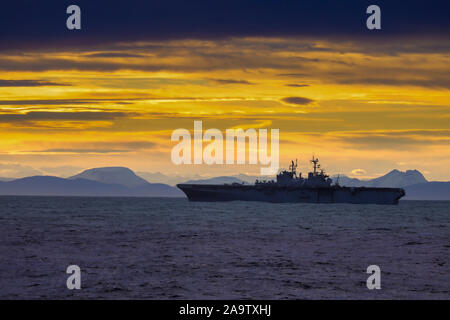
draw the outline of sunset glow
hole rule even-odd
[[[24,176],[32,172],[67,176],[89,167],[120,165],[141,171],[171,174],[186,171],[209,175],[237,173],[257,173],[259,166],[175,166],[170,161],[170,151],[174,144],[170,139],[171,132],[178,128],[193,129],[193,120],[202,120],[205,128],[280,128],[280,165],[285,166],[290,158],[299,158],[302,171],[309,167],[307,162],[313,153],[319,156],[330,173],[342,173],[351,176],[376,177],[392,169],[419,169],[431,180],[450,180],[450,77],[450,56],[446,47],[439,48],[432,40],[411,42],[402,40],[384,43],[324,41],[296,38],[237,38],[223,40],[183,40],[119,43],[79,50],[31,49],[24,52],[0,52],[0,67],[2,74],[0,84],[1,176]]]

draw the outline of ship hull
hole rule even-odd
[[[260,201],[276,203],[341,203],[364,204],[398,204],[399,199],[406,194],[402,188],[390,188],[342,187],[338,186],[324,187],[284,186],[250,185],[210,185],[188,184],[180,184],[176,186],[181,189],[186,195],[190,201],[214,202],[215,201]]]

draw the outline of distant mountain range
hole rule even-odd
[[[133,188],[149,184],[149,182],[138,176],[134,172],[128,168],[124,167],[103,167],[99,168],[89,169],[69,178],[73,180],[76,179],[82,179],[91,180],[103,183],[110,184],[117,184]]]
[[[148,197],[186,197],[177,187],[162,183],[152,183],[146,180],[150,175],[156,178],[165,179],[171,178],[160,173],[149,173],[142,177],[126,167],[105,167],[89,169],[69,178],[62,178],[51,176],[35,176],[18,179],[0,179],[0,195],[7,195],[84,196],[125,196]],[[450,200],[450,182],[428,182],[418,170],[408,170],[404,172],[397,170],[393,170],[382,177],[369,180],[361,180],[341,175],[332,177],[333,181],[343,186],[358,187],[362,186],[369,187],[401,187],[405,189],[407,195],[402,199],[415,200]],[[223,176],[204,179],[190,179],[183,182],[193,184],[209,184],[254,183],[256,179],[271,180],[275,177],[260,177],[241,174],[233,176]],[[172,177],[174,183],[182,182],[179,177]]]
[[[450,182],[428,182],[426,183],[416,184],[405,187],[406,196],[402,199],[409,200],[450,200]]]
[[[187,181],[191,179],[202,179],[201,175],[196,174],[188,175],[166,175],[162,173],[158,172],[137,172],[136,174],[146,180],[153,183],[162,183],[174,186],[179,183],[181,183]]]
[[[404,172],[395,169],[390,172],[380,177],[374,179],[368,180],[361,180],[354,178],[350,178],[344,175],[334,176],[332,178],[335,183],[338,182],[340,185],[354,187],[358,187],[362,186],[369,187],[395,187],[399,188],[415,184],[426,183],[427,181],[423,175],[417,170],[408,170]]]
[[[340,185],[354,187],[358,187],[362,186],[367,187],[391,187],[404,188],[406,195],[401,199],[406,200],[450,200],[450,182],[428,182],[422,174],[417,170],[408,170],[404,172],[395,169],[383,176],[369,180],[361,180],[354,178],[350,178],[346,176],[333,176],[332,178],[334,182],[338,182]]]
[[[35,176],[9,181],[4,181],[0,182],[0,195],[34,195],[57,196],[125,196],[148,197],[184,197],[184,194],[177,188],[165,184],[155,183],[150,183],[138,176],[128,168],[118,167],[109,167],[105,168],[98,168],[86,170],[75,176],[66,179],[52,176]]]

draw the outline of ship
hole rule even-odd
[[[332,180],[321,167],[319,163],[319,159],[313,156],[311,162],[313,166],[313,171],[308,173],[307,177],[303,178],[301,173],[297,173],[298,161],[291,161],[288,170],[283,170],[278,173],[275,180],[256,180],[254,184],[237,183],[216,185],[208,184],[178,184],[177,187],[182,190],[190,201],[212,202],[221,201],[257,201],[277,203],[335,203],[368,204],[396,205],[405,194],[404,189],[400,188],[366,187],[354,187],[340,186],[338,180],[334,185]]]

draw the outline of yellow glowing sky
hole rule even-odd
[[[31,50],[27,52],[5,52],[0,54],[0,128],[1,134],[0,177],[24,176],[38,173],[66,176],[87,168],[106,166],[126,166],[136,171],[161,172],[166,174],[197,173],[204,175],[217,175],[242,173],[257,174],[260,166],[176,166],[170,163],[170,150],[175,144],[170,139],[172,130],[179,128],[193,129],[193,120],[203,120],[203,128],[276,128],[280,130],[280,163],[285,166],[290,158],[299,158],[303,172],[310,166],[305,162],[314,154],[318,155],[325,169],[332,174],[338,173],[365,178],[375,177],[394,169],[419,169],[429,180],[450,180],[450,54],[444,50],[414,50],[428,47],[434,43],[395,43],[384,47],[377,44],[316,41],[304,39],[238,38],[230,40],[122,43],[86,50]],[[14,81],[35,81],[22,86]]]

